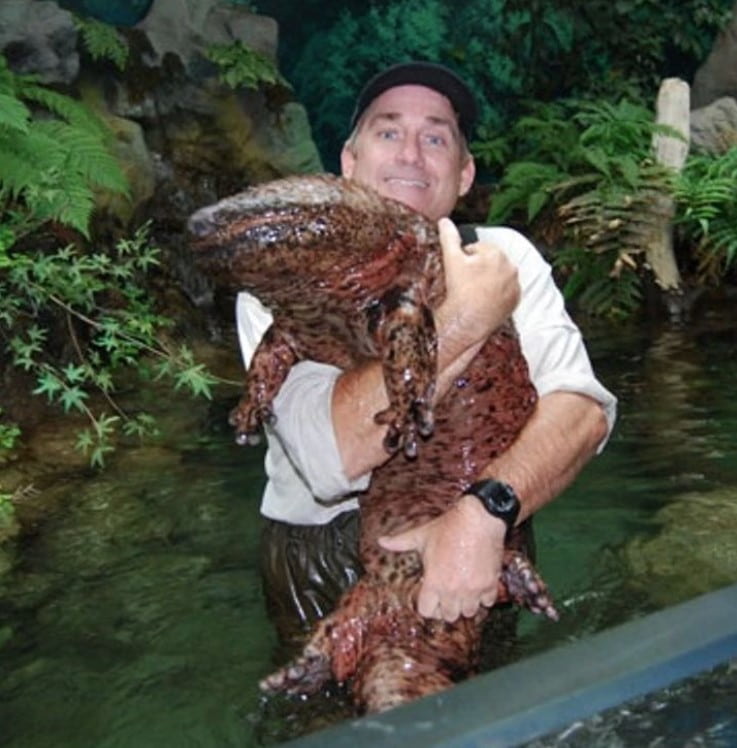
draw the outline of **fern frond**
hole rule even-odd
[[[28,132],[30,118],[31,114],[27,107],[18,99],[15,96],[4,93],[0,91],[0,132],[6,128],[17,130],[23,133]]]
[[[31,188],[40,187],[44,181],[44,175],[60,169],[63,165],[66,155],[59,142],[34,124],[29,131],[21,136],[14,133],[6,133],[4,137],[0,137],[0,151],[3,155],[3,169],[0,173],[0,185],[15,197]]]
[[[79,175],[86,181],[117,193],[127,193],[128,185],[118,162],[94,135],[60,121],[49,121],[38,122],[38,130],[59,143],[66,154],[65,168]]]
[[[34,84],[23,86],[19,92],[24,99],[35,103],[79,129],[92,133],[100,139],[108,138],[111,134],[105,125],[90,109],[80,102],[56,91]]]
[[[119,70],[123,70],[127,62],[129,51],[129,47],[126,41],[113,26],[92,18],[74,16],[74,25],[81,34],[83,43],[92,58],[96,60],[105,59],[111,60]]]
[[[552,186],[567,176],[554,165],[529,161],[521,161],[511,164],[500,183],[499,188],[491,202],[488,218],[489,223],[504,223],[516,210],[524,210],[531,222],[550,200]]]
[[[64,185],[64,198],[55,207],[56,218],[61,222],[76,229],[85,236],[89,237],[88,227],[94,208],[94,197],[88,185],[80,180],[70,179]]]
[[[11,140],[0,135],[0,162],[3,166],[0,176],[0,194],[4,193],[16,198],[30,185],[38,179],[38,170],[35,164],[28,159],[17,147],[21,144],[16,140]]]

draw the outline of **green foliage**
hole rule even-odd
[[[127,183],[119,165],[108,149],[109,135],[102,123],[80,102],[38,84],[35,77],[14,75],[8,68],[4,57],[0,57],[0,161],[4,165],[0,176],[0,223],[10,227],[18,236],[34,230],[48,221],[58,221],[72,227],[87,237],[90,218],[93,210],[95,189],[103,189],[122,194],[127,193]]]
[[[691,155],[675,183],[674,196],[677,202],[676,220],[684,241],[695,248],[698,265],[697,272],[703,281],[716,281],[732,268],[737,254],[737,147],[733,147],[725,153],[717,156],[702,154]]]
[[[11,530],[15,516],[15,511],[13,501],[13,495],[6,492],[0,492],[0,542],[4,539],[5,535]]]
[[[86,253],[71,245],[55,251],[11,254],[5,251],[0,282],[0,332],[4,335],[15,366],[32,374],[37,384],[32,392],[65,411],[85,414],[91,426],[80,433],[77,446],[89,454],[92,465],[101,466],[112,448],[118,431],[130,435],[149,435],[155,431],[155,423],[149,414],[126,415],[114,399],[116,383],[128,370],[142,376],[171,377],[176,389],[184,388],[194,395],[210,397],[214,379],[185,347],[173,347],[166,342],[161,333],[173,324],[170,320],[156,313],[144,285],[145,276],[159,263],[159,251],[148,242],[148,227],[142,227],[132,238],[120,240],[111,252],[101,251]],[[98,412],[93,404],[95,395],[106,403],[111,412]],[[61,331],[67,337],[64,346],[59,345]]]
[[[124,194],[128,188],[121,170],[108,149],[109,132],[82,103],[40,85],[34,77],[14,75],[0,55],[0,221],[0,331],[15,366],[34,376],[34,394],[66,413],[82,413],[91,425],[80,432],[76,445],[87,453],[93,466],[102,466],[120,434],[139,437],[155,433],[155,421],[148,413],[126,414],[115,399],[121,381],[132,374],[142,377],[169,377],[175,389],[185,389],[195,396],[210,397],[214,379],[186,348],[169,345],[164,334],[173,322],[156,312],[146,286],[147,276],[159,263],[159,250],[149,243],[147,225],[107,250],[88,249],[74,245],[31,250],[43,227],[52,222],[75,229],[88,239],[90,218],[98,188]],[[17,426],[0,426],[0,448],[18,438]],[[97,50],[105,51],[104,36],[95,25]]]
[[[650,150],[654,133],[679,136],[673,129],[654,125],[650,111],[630,102],[565,100],[538,107],[512,125],[507,138],[476,144],[477,158],[491,160],[512,157],[492,200],[488,220],[494,224],[507,221],[524,223],[530,231],[552,236],[557,249],[552,262],[566,276],[565,294],[591,313],[621,318],[635,312],[640,306],[645,251],[662,222],[669,198],[674,198],[678,245],[687,247],[696,256],[696,282],[717,282],[733,267],[737,253],[737,146],[721,156],[690,155],[681,173],[672,172],[654,162]]]
[[[232,88],[243,87],[257,89],[262,86],[281,86],[287,88],[291,88],[290,84],[281,75],[273,62],[261,54],[243,44],[239,39],[229,44],[214,44],[209,46],[206,51],[206,57],[220,67],[219,80]]]
[[[74,16],[74,25],[80,33],[85,47],[94,60],[107,59],[111,60],[119,70],[123,70],[127,63],[129,48],[126,41],[113,26],[90,17],[84,17]]]
[[[306,45],[289,76],[294,83],[299,96],[310,112],[313,134],[329,167],[336,168],[338,152],[349,133],[347,129],[358,90],[368,78],[380,69],[393,63],[415,58],[442,59],[448,50],[447,33],[451,26],[449,10],[441,0],[400,0],[383,7],[371,5],[362,13],[343,10],[332,27],[315,32]]]
[[[642,288],[641,277],[635,272],[621,272],[626,263],[622,258],[612,269],[610,257],[603,253],[592,252],[577,243],[562,248],[556,252],[555,261],[557,268],[563,272],[567,279],[563,291],[565,297],[571,299],[576,298],[581,307],[591,314],[612,319],[627,319],[642,304]],[[629,268],[634,271],[635,266]]]
[[[628,99],[639,103],[652,101],[660,79],[675,75],[689,79],[706,56],[716,34],[730,18],[732,0],[691,0],[665,4],[658,0],[521,0],[472,0],[462,3],[445,0],[376,0],[369,4],[349,2],[321,11],[309,1],[296,28],[291,28],[292,5],[274,0],[263,4],[265,12],[281,9],[284,70],[310,113],[314,136],[328,168],[336,168],[357,92],[368,77],[386,65],[408,59],[427,59],[446,63],[458,70],[476,92],[482,111],[482,125],[501,132],[519,116],[527,102],[572,98]],[[320,19],[320,27],[307,27],[311,13]]]
[[[491,205],[489,220],[495,222],[507,221],[518,211],[525,211],[527,221],[532,221],[542,213],[544,208],[559,205],[565,200],[594,191],[601,195],[601,202],[615,201],[652,182],[654,176],[650,150],[652,136],[656,131],[672,132],[666,128],[655,126],[651,111],[625,100],[614,104],[604,101],[563,100],[552,103],[533,106],[531,114],[522,117],[510,127],[503,153],[513,159],[507,165]],[[482,141],[473,148],[481,162],[491,153]]]
[[[660,197],[672,190],[672,174],[652,161],[650,150],[653,134],[659,131],[674,134],[669,129],[654,125],[650,111],[628,101],[619,102],[566,100],[552,104],[537,106],[531,114],[521,118],[510,130],[507,152],[524,154],[524,158],[509,164],[493,198],[488,219],[491,223],[520,220],[532,229],[553,234],[565,249],[555,253],[554,264],[566,275],[565,293],[589,312],[619,317],[635,312],[641,302],[640,269],[647,244],[660,217]],[[481,150],[480,157],[499,150]]]
[[[332,26],[314,33],[289,72],[299,96],[310,112],[315,138],[327,163],[336,166],[339,149],[349,134],[347,130],[356,95],[363,84],[369,77],[390,64],[412,59],[423,59],[443,62],[461,73],[477,96],[482,122],[488,126],[501,127],[519,99],[524,95],[528,64],[527,58],[514,59],[504,42],[521,21],[517,16],[507,17],[504,13],[504,0],[478,0],[472,3],[455,4],[444,0],[397,0],[387,3],[373,3],[362,11],[344,9]]]
[[[733,2],[729,0],[688,0],[678,3],[663,3],[659,0],[589,0],[583,14],[580,62],[585,70],[607,72],[606,76],[585,80],[581,83],[590,91],[603,95],[611,94],[611,89],[602,88],[599,82],[605,80],[610,84],[616,79],[630,86],[634,84],[647,93],[654,91],[662,78],[675,74],[690,80],[694,70],[706,57],[717,33],[729,22]],[[580,6],[572,0],[565,0],[572,13]]]
[[[17,424],[11,423],[4,423],[0,421],[0,455],[12,451],[17,444],[21,432]],[[1,417],[4,409],[0,408],[0,415]]]

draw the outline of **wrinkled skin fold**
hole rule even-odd
[[[486,463],[509,447],[532,413],[537,397],[511,321],[495,332],[447,394],[433,407],[437,344],[432,313],[445,295],[437,229],[419,214],[356,183],[324,174],[273,181],[202,209],[190,218],[189,227],[199,266],[221,284],[253,293],[273,312],[274,322],[255,353],[243,399],[231,417],[240,441],[248,442],[272,416],[270,404],[294,362],[305,358],[349,368],[369,358],[381,359],[390,406],[375,417],[388,426],[385,447],[392,457],[374,472],[369,489],[360,498],[361,524],[360,555],[366,574],[342,597],[333,613],[320,622],[297,658],[261,682],[264,691],[306,695],[317,691],[329,680],[348,681],[358,710],[381,711],[448,687],[474,669],[487,610],[452,623],[421,618],[414,609],[423,571],[417,553],[392,553],[379,547],[376,539],[426,522],[451,508]],[[511,602],[552,618],[558,618],[544,583],[522,552],[522,534],[515,530],[508,536],[497,603]]]

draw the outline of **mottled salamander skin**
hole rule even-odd
[[[390,427],[385,446],[394,455],[373,473],[370,488],[360,496],[362,579],[342,596],[334,612],[319,623],[299,657],[261,682],[264,690],[300,694],[313,693],[331,678],[349,682],[358,709],[378,712],[445,688],[474,669],[486,610],[452,624],[423,618],[414,610],[422,572],[418,554],[382,551],[376,538],[427,522],[452,506],[487,462],[510,446],[534,409],[536,395],[511,321],[493,334],[449,392],[431,409],[436,363],[436,340],[431,311],[445,295],[436,227],[416,213],[353,182],[326,175],[290,178],[262,185],[196,212],[189,223],[200,266],[222,284],[252,292],[271,308],[275,320],[252,363],[245,397],[231,419],[246,440],[270,414],[270,403],[294,361],[307,358],[346,367],[372,357],[381,357],[391,406],[376,417]],[[515,531],[507,539],[498,602],[512,601],[553,618],[557,616],[544,583],[520,549],[522,540]],[[418,434],[428,437],[417,446]]]
[[[431,401],[436,367],[436,337],[430,309],[445,295],[436,227],[422,216],[356,183],[325,175],[278,180],[248,190],[197,211],[188,222],[197,264],[205,273],[224,286],[252,292],[271,310],[275,320],[253,356],[243,399],[231,416],[240,444],[258,439],[261,424],[273,418],[270,405],[294,362],[303,359],[328,361],[344,368],[368,358],[382,357],[390,404],[376,419],[389,425],[385,444],[390,452],[402,448],[408,456],[415,456],[418,434],[427,435],[432,431]]]

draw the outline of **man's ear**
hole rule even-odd
[[[347,143],[345,143],[341,151],[341,172],[343,176],[349,179],[352,178],[355,167],[356,159],[351,146]]]
[[[469,155],[466,162],[462,168],[461,171],[459,183],[459,197],[464,195],[468,192],[472,185],[476,174],[475,163],[473,157]]]

